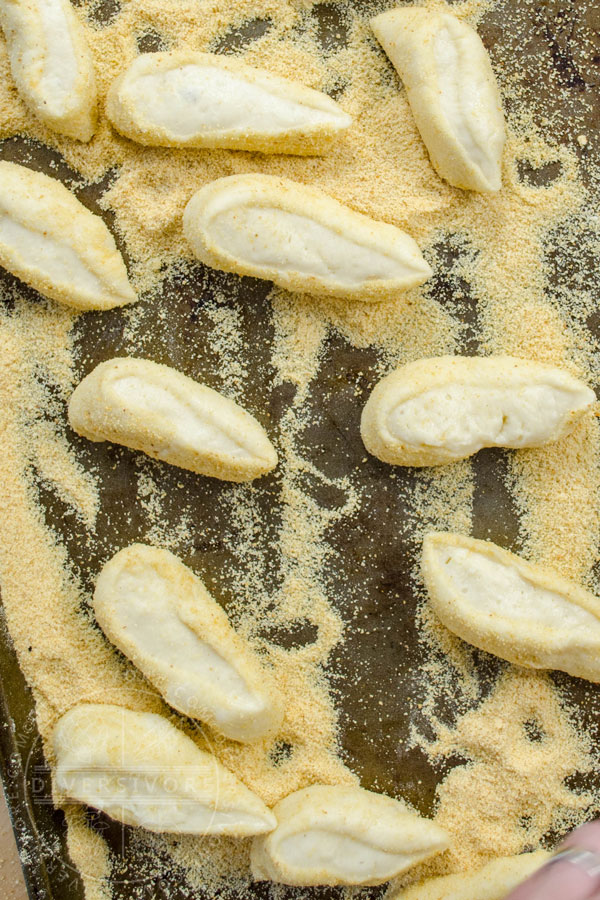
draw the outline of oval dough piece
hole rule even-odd
[[[70,710],[58,722],[53,733],[53,747],[56,758],[55,783],[63,797],[98,809],[124,824],[143,827],[151,831],[234,836],[243,837],[265,833],[275,828],[276,820],[264,803],[218,761],[214,756],[199,749],[192,740],[163,717],[152,713],[136,712],[119,706],[98,704],[81,704]]]
[[[152,457],[197,473],[225,480],[240,482],[252,480],[272,470],[277,464],[276,452],[262,426],[248,413],[231,400],[171,368],[148,360],[129,358],[115,358],[99,364],[77,387],[69,402],[69,421],[75,431],[93,441],[112,441],[143,452]]]
[[[530,563],[490,542],[451,533],[428,534],[423,542],[422,570],[431,605],[437,616],[448,629],[464,640],[485,651],[523,667],[561,670],[593,682],[600,682],[600,600],[578,585],[564,578],[551,569]]]
[[[170,147],[196,147],[236,149],[268,153],[317,154],[324,152],[335,138],[350,126],[352,119],[328,96],[298,83],[249,66],[233,58],[191,51],[172,51],[140,55],[113,84],[107,98],[107,117],[121,134],[144,145]]]
[[[411,811],[402,803],[389,797],[354,787],[315,785],[288,795],[273,808],[278,827],[267,837],[254,839],[250,861],[254,880],[268,880],[290,885],[374,885],[381,884],[419,862],[445,849],[448,845],[448,836],[441,828]]]
[[[92,56],[81,24],[69,0],[0,0],[0,25],[6,37],[12,75],[22,99],[35,115],[51,129],[72,138],[86,142],[90,140],[96,127],[96,87]]]
[[[277,729],[283,719],[282,702],[259,658],[245,641],[236,634],[222,609],[209,594],[200,579],[170,552],[139,544],[135,544],[120,551],[107,563],[99,574],[94,595],[94,611],[98,622],[109,639],[137,666],[171,706],[188,716],[202,720],[229,738],[239,741],[253,741]]]
[[[101,218],[92,213],[68,190],[59,181],[16,164],[0,160],[0,265],[45,296],[80,310],[105,310],[135,302],[137,298],[129,283],[126,268],[112,236]]]
[[[346,207],[320,191],[277,176],[253,174],[226,177],[211,183],[198,191],[187,204],[184,215],[184,232],[198,259],[214,268],[269,280],[288,290],[365,301],[383,300],[426,281],[432,273],[413,239],[396,227],[373,220]]]
[[[475,191],[498,191],[501,186],[501,161],[505,138],[505,126],[500,95],[487,52],[476,31],[451,13],[422,8],[408,7],[386,12],[371,20],[373,31],[402,79],[413,114],[433,165],[440,176],[454,186]]]
[[[551,854],[542,850],[493,860],[480,870],[431,879],[390,896],[390,900],[505,900],[507,894],[528,878],[539,868],[551,859]]]
[[[553,366],[511,357],[440,357],[419,360],[394,371],[376,385],[364,408],[361,421],[361,435],[368,451],[385,462],[404,466],[429,466],[450,463],[470,456],[485,447],[523,448],[540,446],[559,439],[569,433],[595,401],[595,393],[583,383],[566,372]]]

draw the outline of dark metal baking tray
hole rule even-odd
[[[368,498],[351,524],[331,528],[328,538],[335,552],[330,561],[331,596],[347,598],[337,607],[343,619],[351,623],[344,643],[332,656],[328,668],[340,695],[342,753],[365,787],[403,796],[425,814],[432,812],[437,785],[451,766],[465,762],[458,757],[434,767],[421,750],[405,748],[409,718],[406,711],[416,709],[423,686],[418,675],[423,656],[414,616],[416,602],[409,575],[415,559],[415,546],[404,536],[402,502],[391,505],[384,489],[390,470],[371,456],[366,462],[358,427],[362,403],[356,401],[355,388],[369,389],[375,381],[376,351],[356,349],[335,333],[328,340],[317,386],[311,396],[314,423],[305,433],[306,446],[315,448],[315,463],[330,475],[352,474],[359,465]],[[584,172],[598,157],[597,135],[600,112],[600,5],[552,1],[523,4],[522,0],[505,0],[485,17],[480,31],[492,54],[509,51],[534,115],[543,116],[550,106],[562,113],[553,129],[555,139],[579,151]],[[49,804],[49,781],[35,724],[33,699],[19,668],[8,632],[0,628],[0,765],[31,900],[82,900],[82,885],[66,853],[63,815]],[[197,264],[184,279],[166,279],[162,296],[144,302],[169,305],[168,322],[158,317],[144,354],[198,376],[188,349],[203,341],[203,300],[215,285],[243,320],[243,354],[248,366],[247,400],[274,432],[295,391],[290,383],[273,387],[269,356],[270,326],[267,283],[215,273]],[[135,453],[109,445],[91,445],[72,435],[75,451],[102,473],[101,551],[83,553],[76,539],[76,523],[59,499],[40,484],[39,493],[48,521],[68,547],[75,566],[88,588],[110,548],[114,551],[137,538],[144,519],[134,492]],[[236,538],[223,503],[229,485],[163,466],[161,475],[166,493],[181,481],[202,525],[195,551],[184,560],[193,567],[200,560],[210,586],[227,607],[227,586],[219,576],[225,565],[236,565]],[[475,458],[474,534],[519,550],[517,514],[505,485],[506,457],[501,451],[484,451]],[[463,353],[479,352],[477,306],[468,286],[455,275],[456,248],[440,245],[436,250],[436,274],[429,287],[435,298],[465,323]],[[75,331],[86,372],[95,363],[123,352],[124,312],[115,311],[82,315]],[[53,162],[52,174],[68,182],[73,176],[76,193],[93,211],[108,180],[84,189],[55,153],[18,138],[0,142],[0,156],[46,171]],[[323,3],[313,7],[324,47],[338,47],[349,9],[375,10],[373,3]],[[568,700],[579,704],[584,718],[598,719],[598,689],[563,674],[554,676]],[[90,812],[90,818],[124,860],[116,896],[127,897],[128,858],[123,849],[123,829]],[[256,483],[265,523],[275,523],[279,514],[278,472]],[[240,51],[265,29],[260,18],[227,34],[219,51]],[[175,872],[148,883],[147,900],[185,898]],[[505,663],[473,650],[484,692]],[[314,640],[314,628],[300,622],[294,633],[270,635],[287,646]],[[539,171],[522,161],[521,178],[542,187],[556,175],[551,165]],[[341,501],[335,489],[315,481],[308,486],[320,503],[333,507]],[[266,536],[258,547],[265,561],[265,578],[277,580],[277,566]],[[570,123],[575,113],[591,140],[587,148],[577,148]],[[218,387],[214,359],[206,346],[201,379]],[[396,470],[399,498],[414,485],[414,471]],[[290,896],[335,897],[340,892],[329,890],[290,891]],[[455,711],[451,697],[441,715],[451,722]],[[600,338],[600,316],[587,322],[596,337]],[[362,703],[365,678],[373,695],[368,704]],[[366,889],[360,896],[379,897],[383,889]],[[570,263],[567,255],[554,270],[564,272]],[[260,887],[252,895],[268,896],[268,888]],[[2,273],[0,288],[12,279]],[[587,266],[592,279],[594,259]]]

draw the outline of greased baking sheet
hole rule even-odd
[[[344,759],[366,787],[404,797],[426,816],[433,813],[436,787],[451,767],[467,762],[458,755],[434,766],[420,748],[406,749],[411,726],[427,730],[427,721],[419,721],[419,703],[425,692],[422,673],[423,649],[415,622],[416,601],[411,578],[419,548],[406,532],[403,500],[416,486],[414,471],[395,469],[394,503],[388,491],[391,469],[366,454],[359,435],[359,417],[367,392],[377,379],[375,350],[354,348],[334,331],[327,341],[319,375],[309,395],[310,422],[303,436],[310,460],[331,479],[361,476],[365,499],[356,515],[333,523],[328,531],[330,592],[347,627],[344,643],[334,650],[327,667],[336,691]],[[492,54],[510,51],[534,119],[540,121],[552,111],[554,138],[579,153],[583,172],[598,155],[597,133],[600,111],[600,5],[516,0],[497,4],[485,17],[479,31]],[[32,697],[20,671],[6,629],[1,632],[0,670],[2,717],[0,740],[3,776],[32,899],[75,900],[83,896],[81,883],[65,849],[63,816],[49,802],[49,778],[35,724]],[[225,307],[237,310],[241,324],[240,358],[247,368],[246,403],[274,435],[296,391],[291,383],[273,386],[269,352],[271,338],[269,284],[213,272],[198,265],[195,280],[168,278],[161,296],[142,301],[156,306],[156,331],[145,336],[144,355],[194,374],[197,347],[209,325],[204,307],[214,288],[226,296]],[[59,532],[88,591],[108,548],[114,551],[140,537],[144,516],[136,491],[136,454],[107,444],[90,445],[71,434],[74,448],[92,463],[102,482],[97,551],[78,540],[76,522],[52,492],[40,486],[39,495],[49,524]],[[167,499],[183,489],[198,524],[198,540],[186,563],[204,572],[209,586],[226,605],[220,573],[240,564],[235,551],[235,529],[227,499],[230,485],[162,465],[159,476]],[[474,460],[473,534],[519,550],[519,524],[512,494],[506,488],[507,455],[500,451],[483,451]],[[464,323],[462,352],[479,353],[477,301],[468,284],[455,276],[456,248],[440,244],[430,290],[433,298]],[[126,314],[116,310],[82,315],[75,328],[80,356],[88,372],[94,363],[124,353]],[[281,515],[280,480],[277,472],[254,483],[264,528],[256,534],[256,551],[274,588],[280,575],[269,538]],[[141,884],[136,853],[129,850],[130,832],[101,815],[90,814],[89,820],[107,840],[120,862],[112,878],[116,898],[130,897],[130,882]],[[56,153],[16,138],[0,143],[0,156],[68,180],[71,174]],[[324,48],[344,45],[346,6],[329,2],[314,7]],[[564,675],[554,675],[566,698],[580,706],[585,724],[596,721],[599,708],[597,688]],[[183,888],[175,867],[159,880],[149,876],[143,896],[155,900],[202,896]],[[474,650],[471,658],[478,673],[481,699],[506,664]],[[333,510],[344,501],[338,489],[307,474],[307,491],[321,505]],[[315,637],[313,625],[300,622],[293,632],[275,631],[267,637],[288,647],[309,644]],[[258,18],[224,38],[222,50],[243,48],[264,30]],[[523,161],[522,179],[541,188],[557,175],[555,164],[535,168]],[[202,379],[218,387],[217,358],[205,345]],[[108,179],[77,194],[94,212]],[[277,896],[338,897],[334,889],[284,890]],[[437,711],[442,721],[452,722],[458,713],[452,699]],[[586,325],[600,340],[600,317],[592,314]],[[570,123],[575,116],[588,143],[578,143]],[[116,12],[115,1],[99,6],[99,17]],[[578,788],[597,787],[590,774],[579,778]],[[360,897],[379,897],[383,888],[362,889]],[[555,282],[564,275],[564,260],[553,268]],[[256,885],[251,896],[269,896],[269,888]],[[12,278],[1,276],[7,297]],[[594,259],[589,259],[589,279],[594,277]],[[370,3],[352,5],[370,11]],[[550,269],[556,255],[549,249]]]

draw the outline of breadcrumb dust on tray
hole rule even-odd
[[[10,77],[6,48],[0,42],[0,155],[61,179],[94,212],[104,212],[142,301],[134,308],[77,316],[3,276],[0,322],[0,427],[3,437],[0,489],[0,571],[4,611],[21,667],[34,693],[38,729],[51,764],[50,734],[58,718],[77,702],[113,703],[169,716],[270,805],[311,783],[352,784],[402,797],[453,835],[452,848],[397,883],[478,867],[493,858],[544,845],[600,810],[597,743],[598,691],[566,675],[520,670],[463,644],[435,622],[426,604],[418,566],[422,536],[433,529],[473,533],[547,565],[598,593],[600,458],[598,426],[592,417],[556,445],[525,451],[484,450],[472,459],[434,470],[397,470],[367,455],[358,433],[361,410],[375,383],[393,367],[428,355],[505,353],[560,365],[596,388],[600,371],[600,325],[594,275],[598,243],[598,103],[592,7],[477,0],[451,4],[453,11],[479,27],[498,78],[509,126],[501,192],[491,197],[460,192],[441,181],[430,166],[398,79],[369,28],[369,18],[395,5],[387,2],[316,4],[278,0],[133,0],[77,5],[95,61],[101,110],[110,82],[141,50],[177,48],[228,53],[332,95],[355,122],[323,158],[144,148],[114,134],[103,115],[91,143],[83,145],[51,133],[21,104]],[[235,744],[174,715],[145,680],[112,649],[94,623],[89,603],[96,574],[114,553],[134,540],[166,547],[197,572],[236,628],[275,670],[287,716],[280,735],[252,745]],[[180,225],[183,209],[194,192],[216,178],[247,172],[274,174],[315,186],[360,212],[408,231],[434,269],[434,278],[394,302],[367,306],[288,294],[265,283],[216,272],[195,262]],[[178,470],[114,445],[87,443],[66,425],[66,404],[75,385],[99,362],[120,355],[141,356],[174,367],[242,404],[276,439],[281,466],[255,484],[231,485]],[[55,831],[45,834],[45,865],[64,896],[81,898],[78,867],[87,900],[291,896],[281,887],[250,887],[247,842],[127,832],[99,816],[66,806],[70,863],[57,863]]]

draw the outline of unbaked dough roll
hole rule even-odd
[[[290,885],[377,885],[386,881],[425,859],[444,850],[449,842],[447,833],[432,822],[419,816],[397,800],[356,787],[315,785],[287,796],[273,808],[278,827],[267,837],[254,839],[250,861],[254,880],[268,880]]]
[[[373,31],[402,79],[414,117],[434,167],[440,176],[456,187],[477,191],[497,191],[501,186],[501,163],[505,137],[505,126],[500,95],[487,52],[476,31],[451,13],[427,8],[405,7],[384,13],[371,20]]]
[[[252,649],[232,628],[224,611],[209,594],[201,580],[176,557],[168,551],[135,544],[118,552],[104,567],[98,576],[93,603],[96,619],[109,639],[137,666],[171,706],[188,716],[202,720],[226,736],[237,741],[253,741],[278,729],[283,717],[282,700],[269,675]]]
[[[162,716],[106,704],[80,704],[63,715],[54,729],[53,746],[56,759],[55,782],[59,792],[66,799],[79,802],[101,810],[114,819],[128,825],[141,826],[153,832],[168,832],[246,837],[267,832],[275,827],[275,818],[258,796],[253,793],[212,755],[199,749],[191,739]]]
[[[34,114],[50,128],[69,137],[86,142],[90,140],[96,127],[96,87],[92,56],[81,24],[69,0],[0,0],[0,24],[6,37],[12,74],[21,97]]]
[[[379,382],[372,392],[363,411],[361,422],[361,434],[367,450],[384,462],[408,466],[429,466],[450,463],[470,456],[485,447],[497,446],[511,448],[538,447],[557,440],[569,433],[595,402],[595,393],[582,382],[563,370],[551,365],[510,357],[448,357],[419,360],[397,369]]]
[[[507,894],[528,878],[552,857],[547,851],[539,851],[496,859],[474,872],[468,872],[441,877],[428,880],[391,895],[389,900],[505,900]]]
[[[184,232],[198,258],[214,268],[269,280],[288,290],[357,300],[372,301],[392,298],[399,292],[423,283],[432,273],[414,240],[400,229],[353,211],[319,190],[276,176],[252,174],[226,177],[213,182],[200,189],[187,204],[184,215]]]
[[[352,119],[327,95],[298,83],[246,65],[237,59],[187,50],[144,54],[136,58],[122,75],[113,83],[107,98],[107,116],[120,134],[140,143],[152,146],[221,148],[306,155],[323,153],[337,136],[350,126]]]
[[[255,418],[231,400],[171,368],[148,360],[131,358],[115,358],[99,364],[77,387],[69,401],[69,421],[75,431],[93,441],[112,441],[145,453],[152,457],[195,472],[224,480],[240,482],[252,480],[268,472],[277,465],[277,455],[265,431]]]
[[[0,160],[0,265],[47,297],[81,310],[105,310],[135,302],[138,298],[129,283],[126,268],[112,236],[101,218],[92,213],[59,181],[23,166]]]
[[[451,533],[428,534],[423,542],[422,571],[432,608],[443,624],[462,639],[487,652],[524,667],[561,670],[593,682],[600,682],[600,600],[586,590],[548,568],[530,563],[490,542]]]

